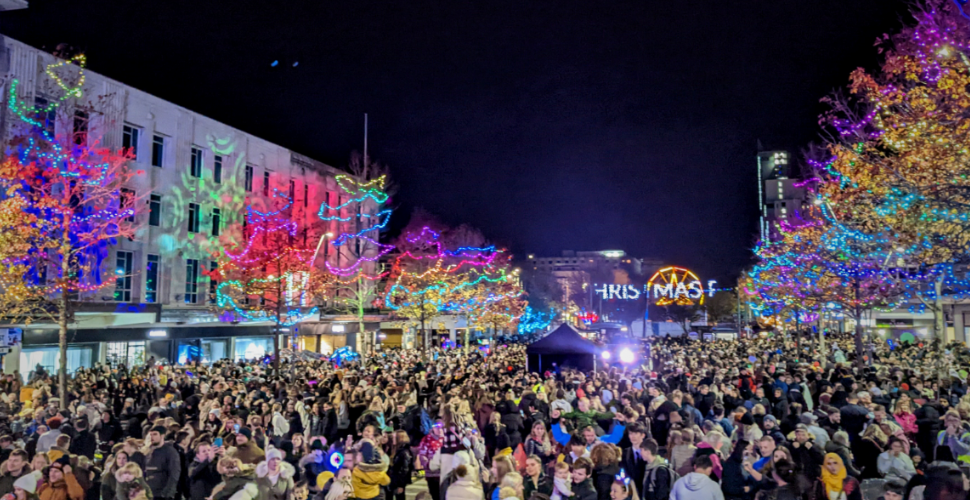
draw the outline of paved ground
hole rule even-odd
[[[419,493],[423,491],[427,491],[427,484],[424,478],[416,480],[410,485],[406,488],[406,496],[407,500],[414,500]]]

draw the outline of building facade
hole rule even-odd
[[[804,212],[807,197],[805,188],[799,185],[799,179],[793,179],[791,175],[790,156],[787,151],[760,151],[757,156],[759,206],[760,212],[759,225],[761,239],[765,241],[771,240],[778,236],[776,226],[779,222],[791,220]]]
[[[281,215],[299,223],[300,236],[319,246],[314,265],[346,265],[350,257],[341,249],[354,247],[355,242],[336,248],[329,237],[349,230],[355,215],[347,213],[348,222],[322,221],[318,215],[321,205],[340,206],[352,197],[337,184],[337,176],[345,172],[104,76],[85,70],[83,107],[96,110],[88,121],[88,144],[129,152],[135,175],[127,187],[136,204],[137,234],[114,245],[102,262],[118,275],[114,284],[81,296],[88,305],[78,315],[75,339],[92,339],[72,347],[71,369],[100,361],[134,360],[148,352],[172,360],[183,356],[183,344],[203,350],[209,359],[236,357],[272,349],[265,325],[248,324],[215,309],[216,281],[204,275],[217,266],[218,256],[227,248],[241,248],[246,242],[242,232],[247,206],[268,211],[282,209]],[[16,79],[16,97],[25,103],[51,103],[57,89],[44,69],[60,61],[55,56],[6,37],[2,45],[8,70],[1,86],[6,99]],[[50,329],[42,324],[24,330],[21,360],[29,365],[53,363],[49,335],[30,332]],[[0,133],[8,154],[8,141],[24,128],[5,104],[0,110]],[[61,108],[49,123],[59,138],[76,126],[76,111]],[[116,334],[86,335],[83,330],[102,330],[118,327]],[[181,342],[169,337],[168,325],[179,325]],[[232,338],[254,334],[244,347]],[[361,212],[373,213],[377,208],[364,203]]]

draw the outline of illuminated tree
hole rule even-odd
[[[338,186],[347,199],[334,204],[324,203],[320,209],[319,216],[325,223],[335,225],[340,229],[333,233],[339,233],[332,243],[337,249],[336,264],[326,261],[326,268],[334,277],[334,302],[338,307],[355,315],[358,320],[357,351],[365,357],[372,349],[373,335],[365,331],[364,313],[380,302],[378,283],[388,275],[380,266],[379,260],[395,248],[379,242],[380,231],[384,229],[389,221],[392,211],[384,208],[389,199],[387,167],[354,154],[348,169],[354,177],[343,175],[337,177]]]
[[[240,318],[250,321],[268,321],[274,323],[274,369],[279,370],[280,354],[280,333],[283,328],[290,327],[319,312],[314,302],[333,288],[333,276],[314,267],[317,242],[304,236],[312,229],[300,226],[291,215],[292,199],[275,189],[273,198],[278,205],[272,209],[263,211],[248,205],[243,233],[248,239],[242,248],[226,249],[215,257],[220,261],[216,269],[207,274],[219,282],[216,292],[218,306],[231,311]]]
[[[89,117],[97,116],[97,105],[81,100],[84,77],[84,56],[76,56],[69,61],[61,61],[45,68],[50,83],[62,90],[61,97],[47,104],[30,105],[23,101],[18,92],[18,80],[13,80],[10,86],[8,107],[19,120],[20,131],[10,144],[15,153],[0,164],[0,180],[6,193],[21,199],[9,198],[7,207],[19,205],[24,215],[22,223],[31,226],[27,233],[26,254],[6,259],[6,273],[18,274],[19,279],[5,283],[4,295],[13,294],[17,303],[16,314],[30,322],[44,318],[58,325],[60,354],[59,385],[62,409],[66,406],[67,329],[83,296],[115,284],[111,277],[126,278],[103,264],[111,248],[124,238],[134,238],[136,201],[132,192],[123,189],[136,173],[128,168],[128,157],[96,145],[96,141],[87,134]],[[71,132],[56,135],[49,122],[52,115]]]
[[[779,225],[780,241],[760,244],[756,251],[761,260],[748,274],[741,288],[749,298],[755,298],[748,304],[762,316],[777,316],[790,319],[797,324],[805,313],[818,310],[830,304],[837,304],[843,312],[856,320],[855,341],[860,364],[862,356],[863,328],[863,314],[874,308],[895,308],[905,290],[904,280],[900,279],[899,271],[887,258],[887,249],[893,248],[892,242],[881,235],[875,236],[852,230],[833,220],[824,206],[815,213],[816,220],[795,225],[784,223]]]
[[[848,97],[828,99],[831,109],[821,120],[832,131],[823,151],[812,163],[820,181],[817,194],[833,219],[858,231],[892,240],[893,246],[882,251],[891,264],[908,271],[898,273],[907,286],[907,296],[934,312],[934,334],[942,340],[944,330],[943,297],[957,299],[967,297],[970,286],[955,277],[951,265],[970,262],[970,162],[966,161],[970,145],[970,101],[966,90],[970,84],[970,19],[959,2],[925,0],[914,7],[914,22],[893,36],[886,35],[878,41],[886,59],[874,75],[860,69],[852,73]]]

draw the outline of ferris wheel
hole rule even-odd
[[[647,292],[657,305],[662,306],[673,304],[687,306],[704,304],[704,288],[696,274],[685,268],[670,266],[658,270],[650,279],[647,284]]]

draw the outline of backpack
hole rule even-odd
[[[434,423],[424,408],[421,408],[420,415],[421,426],[421,430],[424,435],[430,434],[433,428]]]
[[[668,465],[664,465],[650,470],[648,475],[645,481],[646,485],[643,497],[645,499],[651,499],[658,498],[667,499],[670,494],[670,490],[676,482],[681,476]],[[668,475],[668,491],[664,491],[660,492],[656,491],[656,479],[659,471]]]

